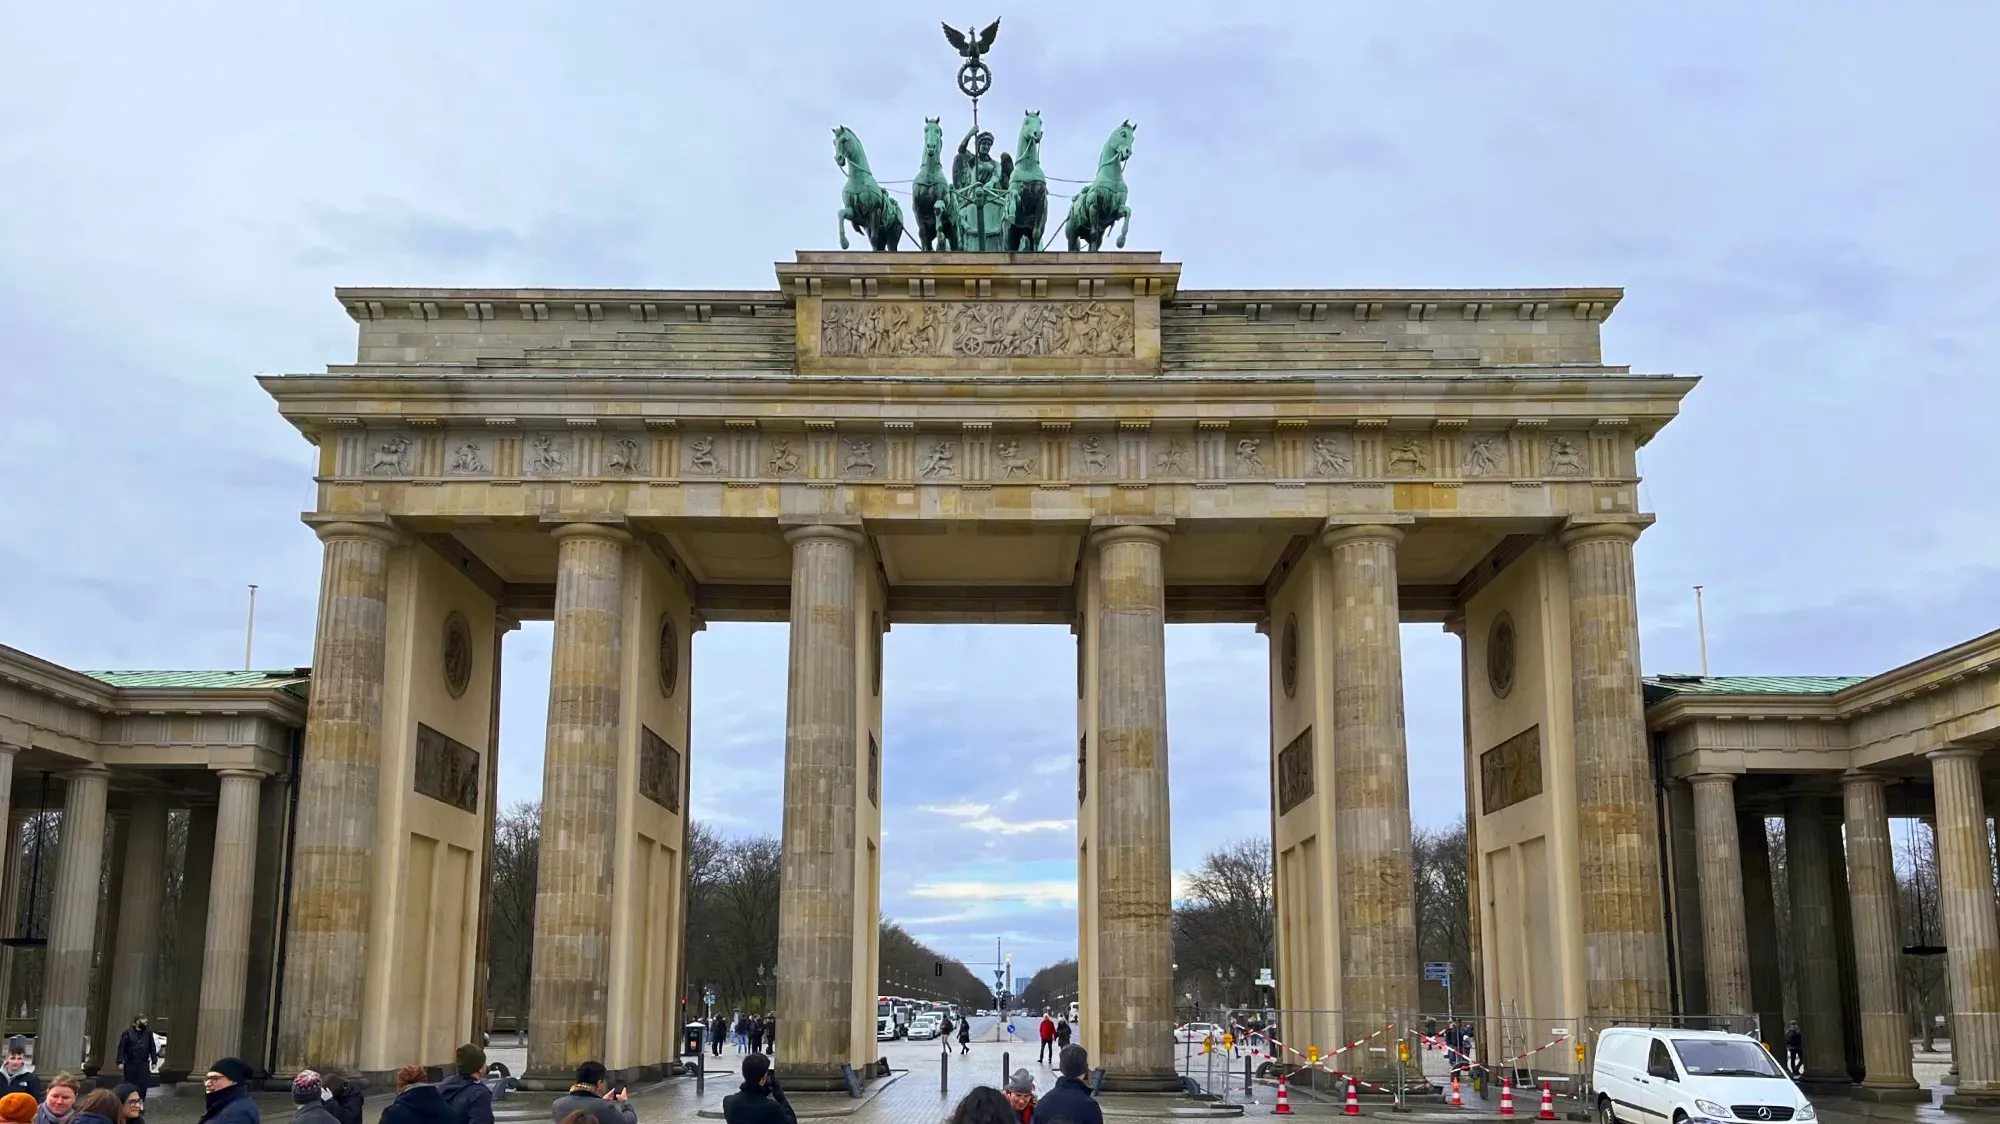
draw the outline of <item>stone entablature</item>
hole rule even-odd
[[[1707,773],[1835,773],[1858,769],[1928,774],[1924,754],[1946,747],[1992,745],[2000,741],[2000,633],[1995,631],[1832,693],[1820,694],[1721,694],[1697,691],[1680,692],[1648,708],[1648,727],[1667,736],[1669,771],[1678,778]]]

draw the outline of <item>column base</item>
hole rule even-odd
[[[1850,1096],[1855,1086],[1849,1077],[1824,1077],[1804,1076],[1796,1079],[1797,1086],[1810,1095],[1819,1096]]]
[[[1185,1084],[1181,1075],[1172,1069],[1163,1071],[1106,1072],[1100,1085],[1102,1092],[1179,1094],[1185,1090]]]
[[[839,1064],[797,1064],[789,1065],[778,1061],[773,1067],[779,1081],[788,1092],[793,1090],[805,1092],[847,1091],[847,1078]],[[856,1073],[857,1080],[866,1081],[870,1072],[865,1069]]]
[[[1947,1094],[1942,1099],[1942,1107],[1948,1110],[1957,1109],[1968,1109],[1989,1110],[2000,1109],[2000,1088],[1984,1092]]]
[[[576,1082],[574,1069],[560,1071],[538,1070],[528,1069],[517,1077],[517,1087],[524,1090],[540,1092],[567,1092]]]
[[[1852,1099],[1877,1103],[1907,1103],[1911,1104],[1928,1103],[1932,1100],[1931,1090],[1916,1085],[1913,1081],[1906,1085],[1871,1086],[1864,1083],[1853,1087],[1850,1093]]]

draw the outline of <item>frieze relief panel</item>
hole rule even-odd
[[[1541,794],[1543,790],[1543,764],[1539,726],[1532,726],[1480,754],[1480,767],[1482,812],[1489,815]]]
[[[1135,317],[1132,303],[1104,301],[990,301],[968,302],[891,301],[828,301],[821,305],[821,354],[831,358],[1009,358],[1076,357],[1127,358],[1135,356]]]
[[[479,808],[480,778],[480,754],[462,743],[420,722],[417,726],[413,770],[413,788],[415,792],[466,812],[477,812]]]
[[[1315,794],[1315,768],[1312,727],[1307,727],[1278,753],[1277,781],[1279,813],[1284,815]]]

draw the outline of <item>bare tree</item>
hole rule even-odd
[[[1187,879],[1185,897],[1174,907],[1173,920],[1177,995],[1203,1002],[1230,1004],[1257,1000],[1253,985],[1261,969],[1272,966],[1275,928],[1271,845],[1265,838],[1230,841],[1209,852]]]
[[[1034,1012],[1046,1009],[1066,1014],[1067,1005],[1076,999],[1079,993],[1079,962],[1074,959],[1066,959],[1039,969],[1019,993],[1019,1005],[1021,1009]]]
[[[513,1027],[525,1026],[532,973],[534,912],[537,884],[540,834],[539,803],[518,802],[500,811],[494,823],[492,898],[489,916],[489,1001],[496,1016],[510,1016]]]
[[[1418,959],[1428,962],[1446,962],[1453,965],[1452,994],[1448,998],[1442,982],[1421,980],[1420,1003],[1428,1010],[1443,1011],[1447,997],[1455,1008],[1463,1011],[1470,1003],[1473,981],[1471,910],[1466,829],[1463,819],[1443,830],[1416,828],[1412,834],[1412,866]]]

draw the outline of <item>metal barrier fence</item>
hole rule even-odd
[[[1343,1097],[1351,1082],[1357,1097],[1390,1101],[1399,1106],[1421,1103],[1495,1106],[1506,1088],[1511,1088],[1522,1116],[1534,1115],[1545,1088],[1553,1104],[1567,1112],[1587,1112],[1592,1102],[1591,1065],[1597,1034],[1611,1025],[1726,1031],[1760,1037],[1756,1015],[1596,1016],[1465,1015],[1437,1013],[1387,1014],[1268,1008],[1226,1008],[1203,1015],[1200,1010],[1177,1011],[1177,1035],[1182,1071],[1225,1100],[1247,1101],[1263,1087],[1266,1101],[1280,1074],[1296,1095]]]

